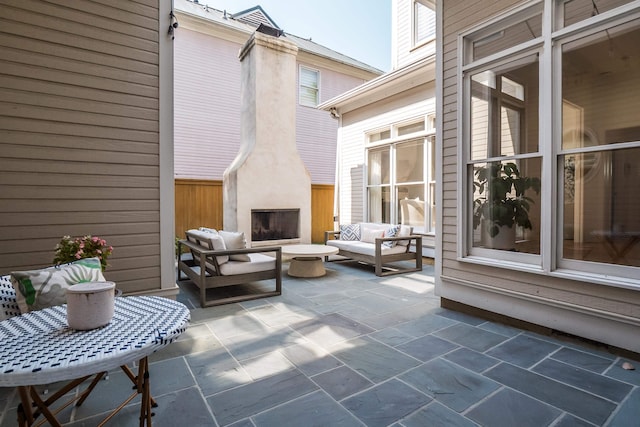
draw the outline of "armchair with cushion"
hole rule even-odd
[[[244,242],[244,234],[235,232],[218,231],[211,229],[202,228],[185,231],[185,239],[178,241],[178,281],[189,279],[200,289],[200,306],[205,307],[237,302],[260,298],[280,295],[282,282],[282,256],[280,247],[246,248]],[[256,292],[256,287],[246,288],[247,292],[241,294],[207,299],[207,289],[219,288],[237,285],[245,285],[250,283],[274,278],[275,284],[273,290],[264,290],[261,286]],[[187,248],[190,254],[182,254],[183,247]]]

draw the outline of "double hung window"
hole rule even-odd
[[[640,61],[637,54],[640,43],[640,6],[637,1],[609,0],[547,0],[523,5],[489,24],[461,35],[463,50],[460,60],[463,103],[460,113],[461,133],[463,141],[461,195],[465,213],[460,223],[466,231],[459,245],[462,258],[517,268],[527,264],[545,274],[570,274],[600,283],[614,283],[640,287],[640,199],[633,194],[640,181],[640,117],[637,112],[640,95]]]
[[[435,209],[434,205],[435,179],[435,166],[434,162],[435,144],[433,121],[430,117],[427,121],[423,119],[404,124],[391,126],[387,129],[370,133],[368,137],[369,147],[367,151],[367,202],[368,220],[373,222],[398,223],[412,226],[415,232],[424,233],[433,233],[435,228]]]
[[[413,45],[419,45],[425,43],[435,38],[435,6],[433,2],[426,0],[414,0],[413,21]]]
[[[300,65],[299,72],[299,104],[304,106],[315,107],[319,104],[319,88],[320,72]]]

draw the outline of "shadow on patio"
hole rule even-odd
[[[301,280],[284,275],[283,296],[203,309],[199,308],[196,287],[184,281],[179,299],[192,308],[192,325],[178,341],[150,357],[152,393],[160,405],[155,410],[154,425],[225,426],[433,426],[542,426],[637,425],[640,402],[640,373],[622,368],[623,359],[595,347],[539,335],[441,308],[434,292],[433,266],[426,265],[423,272],[381,278],[374,275],[370,267],[349,263],[328,263],[326,277]],[[94,426],[94,415],[108,411],[118,400],[119,386],[128,380],[115,371],[80,408],[66,408],[66,426]],[[13,389],[0,389],[1,426],[14,426],[16,397]],[[136,425],[138,409],[134,402],[113,420],[114,425]]]

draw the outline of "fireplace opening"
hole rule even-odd
[[[251,241],[260,241],[292,239],[299,239],[299,219],[300,209],[251,209]]]

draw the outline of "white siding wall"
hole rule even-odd
[[[240,146],[240,76],[241,64],[237,55],[242,45],[181,27],[175,41],[175,178],[209,179],[221,180],[225,170],[235,157]],[[296,139],[299,152],[311,175],[313,184],[333,184],[335,176],[335,152],[337,133],[337,121],[324,111],[298,105],[296,111]],[[364,83],[362,79],[343,74],[305,61],[304,66],[320,71],[320,96],[323,101]]]
[[[457,241],[462,238],[461,231],[457,227],[457,216],[463,213],[458,203],[458,161],[458,127],[458,83],[457,58],[461,53],[457,51],[457,35],[464,30],[491,17],[520,2],[515,0],[464,2],[445,0],[443,4],[443,53],[442,82],[443,97],[442,112],[442,158],[443,164],[441,182],[443,200],[442,223],[439,229],[442,234],[442,244],[440,253],[442,269],[436,282],[439,295],[449,299],[545,326],[636,351],[640,351],[637,337],[640,320],[640,299],[638,292],[578,281],[538,275],[512,270],[479,265],[457,261]]]
[[[2,22],[0,29],[0,173],[0,275],[13,270],[51,266],[55,245],[63,235],[99,235],[115,248],[105,276],[125,292],[153,291],[161,288],[160,235],[160,116],[159,87],[161,43],[158,32],[160,15],[168,16],[169,4],[156,0],[93,2],[43,2],[31,0],[1,0]]]
[[[388,126],[408,119],[420,117],[435,113],[435,87],[434,82],[416,87],[408,91],[402,92],[384,100],[344,114],[342,120],[341,148],[342,156],[340,174],[339,196],[340,200],[340,223],[345,224],[363,221],[365,213],[365,150],[365,133],[383,126]]]

